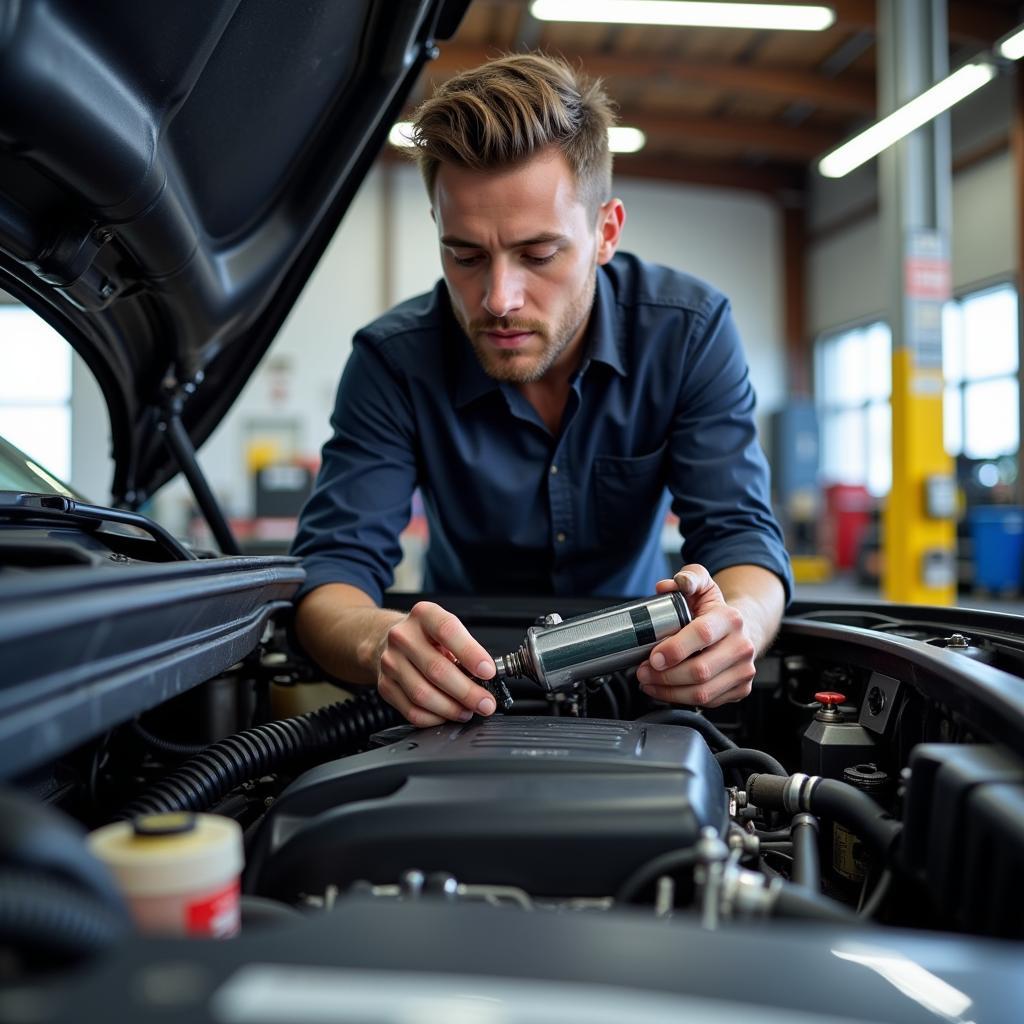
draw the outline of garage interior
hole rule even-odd
[[[332,1020],[669,1024],[678,1020],[1000,1024],[1020,1017],[1024,923],[1024,474],[1021,462],[1024,216],[1024,3],[1007,0],[725,0],[321,0],[139,5],[133,0],[0,0],[0,478],[0,1021],[312,1024]],[[622,250],[694,276],[645,271],[623,258],[599,274],[592,349],[576,348],[542,382],[567,390],[561,429],[536,375],[502,378],[486,355],[533,356],[530,334],[556,348],[589,305],[583,207],[556,203],[547,159],[508,176],[465,176],[462,203],[438,201],[439,232],[408,146],[408,120],[439,83],[494,56],[526,50],[559,55],[601,79],[617,107],[615,192],[627,210]],[[751,531],[729,534],[746,518],[772,525],[771,566],[787,567],[763,497],[742,360],[719,291],[729,296],[757,397],[756,417],[796,583],[788,608]],[[679,522],[666,509],[668,478],[691,543],[711,566],[725,534],[718,588],[691,576],[636,595],[652,572],[679,568]],[[440,277],[440,232],[452,297],[354,343],[358,331]],[[373,595],[316,571],[320,553],[345,567],[374,558]],[[532,404],[546,458],[507,430],[518,399]],[[394,585],[377,607],[413,482],[420,480]],[[455,536],[476,558],[461,577],[437,564]],[[494,310],[499,265],[512,268],[514,301]],[[568,571],[625,561],[605,582]],[[314,519],[324,543],[290,558]],[[308,504],[322,456],[333,485]],[[494,317],[453,328],[475,301]],[[514,316],[523,294],[544,322]]]
[[[775,508],[785,529],[801,597],[878,596],[897,601],[1024,609],[1024,477],[1020,472],[1020,290],[1024,177],[1024,91],[1016,64],[997,49],[1022,24],[1020,5],[1009,0],[949,0],[943,55],[910,53],[922,22],[885,20],[873,0],[831,0],[834,21],[821,31],[545,21],[527,0],[477,0],[423,73],[406,112],[449,75],[499,53],[534,48],[563,56],[603,79],[619,110],[620,125],[642,132],[643,147],[616,155],[616,188],[629,213],[623,248],[706,279],[731,297],[757,390],[762,441],[772,464]],[[296,308],[239,400],[198,456],[244,550],[285,553],[316,469],[339,374],[355,331],[398,301],[431,288],[439,273],[436,239],[419,175],[393,143],[379,157]],[[86,366],[31,313],[10,300],[0,306],[0,433],[99,504],[110,494],[109,427],[102,397]],[[930,85],[922,59],[944,74],[982,59],[994,70],[989,81],[897,145],[838,179],[822,175],[819,159],[909,97]],[[177,478],[151,498],[144,511],[199,545],[214,543],[184,481]],[[415,514],[405,534],[396,590],[418,590],[419,558],[427,542],[422,517]],[[925,352],[926,396],[899,367],[900,351]],[[941,317],[915,341],[914,310]],[[927,177],[915,180],[901,162],[910,151],[929,154],[913,165]],[[678,542],[670,520],[665,525],[666,553]],[[907,86],[915,66],[923,88]]]

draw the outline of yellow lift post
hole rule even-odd
[[[952,605],[956,595],[956,492],[952,458],[945,453],[943,440],[942,309],[950,294],[951,155],[948,114],[944,114],[888,149],[879,158],[881,220],[893,342],[892,375],[892,483],[883,518],[883,595],[890,602]],[[949,73],[946,0],[883,0],[878,4],[880,113],[889,113]]]

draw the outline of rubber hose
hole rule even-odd
[[[772,775],[751,775],[747,781],[746,788],[749,801],[759,807],[796,813],[803,811],[837,822],[848,827],[886,861],[902,830],[902,825],[891,817],[868,795],[852,786],[835,780],[798,774],[787,778],[779,778]]]
[[[715,756],[723,771],[733,767],[747,768],[756,767],[759,771],[782,777],[789,778],[789,773],[775,758],[763,751],[749,748],[737,748],[717,752]]]
[[[853,923],[862,923],[854,913],[838,902],[794,884],[783,884],[779,889],[777,898],[772,908],[772,915],[778,917],[796,918],[848,924]]]
[[[63,881],[24,870],[4,868],[0,870],[0,947],[8,946],[25,951],[35,960],[46,963],[54,959],[79,960],[101,951],[132,931],[125,918],[74,886]]]
[[[171,756],[177,759],[192,757],[202,753],[210,744],[188,744],[164,739],[152,733],[139,722],[135,720],[132,724],[132,731],[149,747],[159,753]]]
[[[177,768],[124,808],[116,817],[121,820],[141,815],[177,811],[204,811],[244,782],[284,768],[299,770],[331,757],[337,757],[353,751],[373,733],[402,721],[396,710],[384,703],[375,691],[363,691],[348,701],[337,703],[291,718],[268,722],[216,742]]]
[[[712,750],[719,751],[738,749],[737,744],[723,733],[716,725],[702,715],[683,709],[663,709],[646,714],[635,720],[642,722],[673,724],[687,726],[701,733]]]
[[[791,837],[793,848],[792,882],[812,892],[819,892],[821,885],[820,860],[818,848],[818,823],[812,815],[802,813],[794,816],[791,829]]]
[[[632,901],[661,875],[670,874],[682,868],[693,867],[697,860],[697,851],[691,848],[673,850],[658,856],[642,865],[627,878],[616,893],[614,898],[616,903],[627,903]]]
[[[777,841],[787,841],[791,840],[790,827],[784,829],[770,830],[757,830],[755,834],[763,843]]]

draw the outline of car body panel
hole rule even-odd
[[[823,1024],[872,1021],[881,1024],[948,1024],[952,1021],[1005,1024],[1017,1018],[1024,992],[1018,945],[875,929],[844,929],[812,923],[735,924],[710,932],[684,916],[667,923],[639,913],[621,914],[533,912],[446,903],[439,899],[385,902],[354,897],[340,901],[332,911],[227,942],[138,940],[111,951],[101,963],[43,1001],[51,1022],[149,1019],[161,999],[173,997],[160,1005],[161,1019],[189,1024],[230,1021],[234,1024],[316,1024],[323,1021],[457,1020],[470,1022],[610,1020],[599,1010],[606,999],[617,1008],[622,1022],[690,1020],[729,1024],[759,1020]],[[567,993],[577,1001],[580,1017],[559,1014]],[[373,1002],[366,999],[362,988],[376,978]],[[546,992],[550,1003],[539,1009],[534,999]],[[177,978],[171,989],[160,980]],[[632,997],[639,1015],[629,1013]]]
[[[0,581],[0,664],[4,665],[0,689],[0,778],[9,778],[46,763],[123,722],[218,675],[256,647],[271,616],[287,608],[305,575],[295,559],[283,557],[239,557],[160,564],[38,570],[30,575],[6,574]]]
[[[322,254],[433,48],[436,35],[453,31],[469,0],[311,0],[300,8],[270,0],[191,0],[158,6],[111,0],[97,13],[74,0],[43,3],[0,0],[0,226],[0,285],[49,321],[80,351],[100,384],[110,412],[115,467],[113,501],[136,507],[176,471],[156,424],[171,397],[183,403],[182,419],[194,445],[201,445],[229,408],[269,345]]]

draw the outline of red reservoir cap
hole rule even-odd
[[[836,706],[841,705],[847,700],[844,694],[834,691],[822,691],[814,694],[815,701],[825,706]]]

